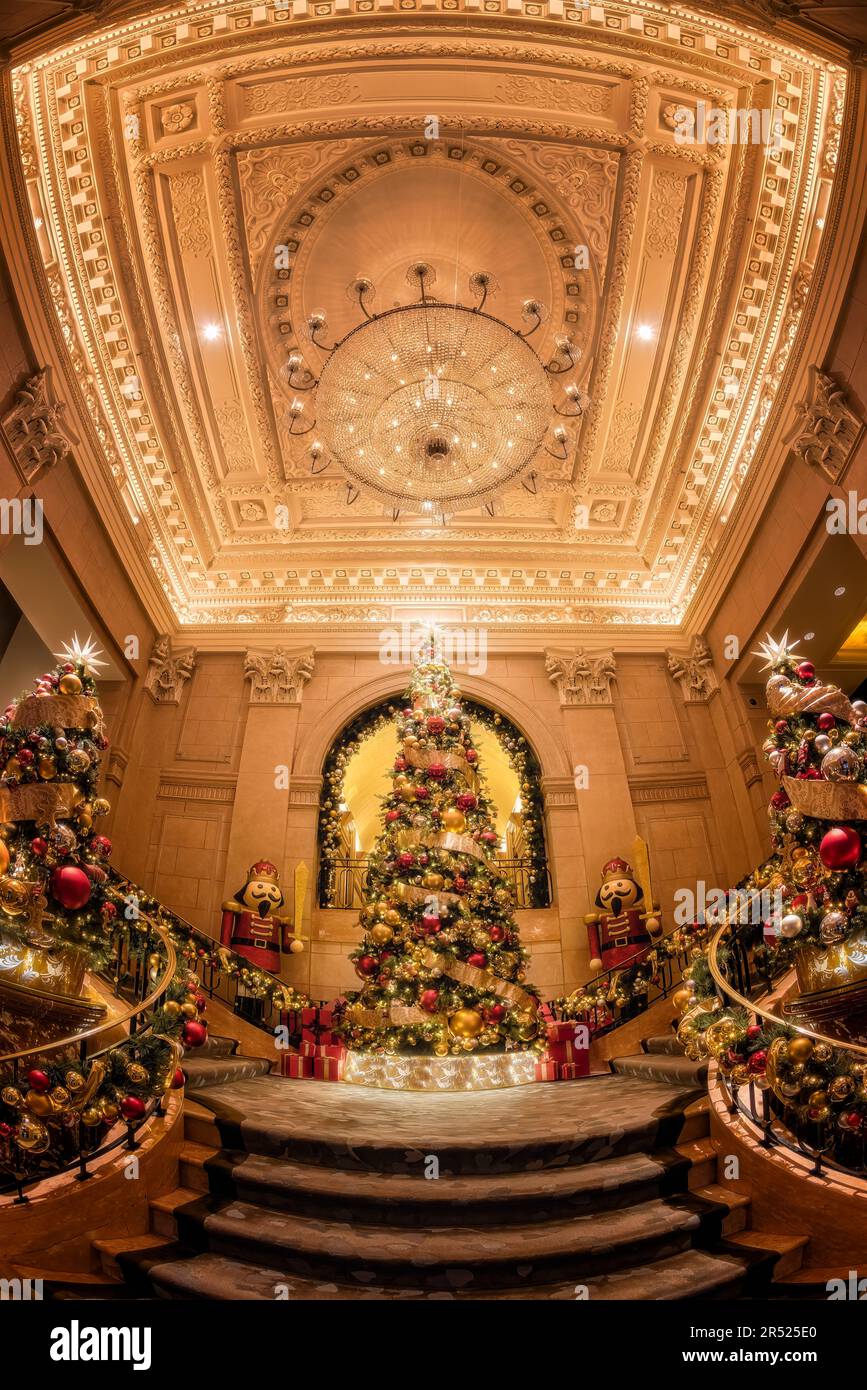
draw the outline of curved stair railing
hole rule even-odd
[[[569,995],[547,1002],[554,1018],[575,1020],[587,1026],[592,1040],[608,1034],[638,1016],[654,1003],[675,991],[695,952],[702,952],[710,933],[710,927],[697,922],[672,928],[669,932],[657,937],[650,948],[642,947],[617,967],[601,972]]]
[[[122,1144],[130,1151],[138,1147],[136,1133],[155,1111],[163,1113],[181,1052],[178,1040],[159,1032],[163,1006],[177,967],[177,952],[167,931],[144,915],[126,925],[116,937],[112,959],[96,974],[122,1007],[104,1022],[61,1038],[0,1054],[0,1109],[11,1118],[0,1121],[0,1193],[17,1192],[16,1202],[27,1202],[26,1187],[63,1172],[76,1170],[79,1181],[88,1179],[93,1161]],[[146,1094],[141,1059],[145,1052],[168,1080],[163,1094]],[[104,1082],[116,1083],[128,1094],[127,1113],[104,1097]]]
[[[698,1049],[718,1062],[716,1074],[724,1090],[730,1114],[740,1114],[758,1128],[762,1147],[780,1146],[809,1160],[816,1175],[825,1167],[857,1176],[867,1175],[867,1046],[819,1033],[805,1024],[782,1019],[767,1004],[768,989],[757,999],[749,996],[749,955],[737,930],[727,921],[716,930],[708,945],[707,962],[716,997],[700,999],[680,1022],[679,1036],[698,1040]],[[691,1033],[691,1025],[704,1030]]]
[[[260,967],[251,965],[247,959],[194,926],[113,867],[109,871],[109,881],[122,898],[133,903],[160,923],[169,934],[179,952],[199,975],[203,992],[209,997],[223,1003],[247,1022],[272,1034],[286,1011],[296,1011],[311,1001],[287,982]]]

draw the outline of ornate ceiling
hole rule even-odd
[[[682,622],[751,470],[760,466],[761,438],[808,298],[836,170],[846,93],[845,69],[707,13],[654,2],[570,7],[568,0],[290,0],[256,4],[209,0],[136,18],[22,65],[12,73],[20,166],[34,220],[33,244],[100,454],[168,603],[180,624],[379,624],[422,604],[453,621],[525,625],[674,624]],[[419,259],[434,265],[438,294],[466,299],[469,275],[481,267],[498,280],[490,312],[519,327],[523,300],[538,296],[548,311],[536,349],[547,360],[565,326],[581,350],[576,379],[590,400],[565,460],[543,451],[535,494],[516,484],[488,511],[464,512],[440,527],[362,494],[353,503],[335,466],[313,477],[305,439],[292,436],[287,358],[298,347],[317,372],[325,357],[309,340],[306,316],[324,308],[332,335],[346,333],[361,317],[347,290],[359,273],[376,282],[376,310],[412,299],[405,269]],[[750,143],[678,144],[674,111],[700,103],[725,110],[758,107],[783,123],[779,148]]]

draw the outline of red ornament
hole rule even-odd
[[[20,763],[25,766],[31,764],[35,758],[32,750],[28,748],[23,748],[18,751],[17,757]]]
[[[425,913],[422,917],[421,924],[425,931],[431,933],[438,932],[441,928],[441,921],[438,915]]]
[[[776,734],[781,735],[785,734],[788,730],[788,721],[784,719],[780,719],[775,723],[774,730]]]
[[[139,1097],[130,1095],[123,1098],[120,1105],[120,1110],[123,1117],[129,1124],[144,1117],[146,1113],[146,1105]]]
[[[378,963],[376,959],[369,955],[363,955],[356,962],[356,971],[363,976],[369,976],[375,974],[378,969]]]
[[[784,810],[791,804],[786,791],[780,790],[771,797],[770,802],[771,807],[776,810]]]
[[[117,908],[114,903],[106,901],[102,904],[101,913],[104,917],[111,918],[115,917],[117,914]]]
[[[174,1070],[171,1082],[171,1089],[182,1089],[186,1083],[186,1077],[183,1069],[179,1067]]]
[[[477,751],[469,747],[465,752],[466,761],[470,763],[477,761],[478,755]]]
[[[854,1131],[863,1127],[864,1122],[864,1118],[861,1112],[854,1110],[847,1112],[841,1113],[839,1120],[840,1126]]]
[[[48,851],[48,843],[43,837],[37,836],[31,842],[30,848],[33,854],[41,859]]]
[[[446,777],[448,769],[445,764],[439,762],[435,762],[430,764],[427,770],[427,774],[429,778],[435,781],[441,781]]]
[[[388,823],[392,823],[400,818],[400,811],[396,809],[392,809],[388,811],[387,810],[385,818]]]
[[[468,885],[468,881],[462,876],[459,875],[454,878],[452,887],[455,892],[459,894],[462,894],[467,891]]]
[[[460,795],[456,798],[456,805],[460,810],[465,811],[474,809],[477,805],[477,797],[472,793],[467,792]]]
[[[499,942],[504,940],[506,933],[504,928],[499,925],[495,925],[490,928],[489,933],[490,937],[493,942]]]
[[[45,1072],[40,1069],[32,1069],[27,1074],[27,1082],[29,1089],[39,1093],[44,1093],[50,1088],[51,1084],[50,1078]]]
[[[820,730],[827,731],[835,728],[836,724],[835,716],[829,712],[825,712],[819,715],[817,722]]]
[[[67,910],[79,909],[87,903],[91,894],[91,883],[86,873],[79,867],[68,865],[54,869],[50,879],[50,892],[57,902]]]
[[[506,1008],[503,1004],[495,1003],[487,1009],[485,1016],[488,1021],[494,1023],[500,1022],[505,1016],[506,1012]]]
[[[764,1050],[758,1050],[748,1057],[747,1067],[751,1075],[763,1075],[766,1069],[767,1057],[767,1052]]]
[[[208,1002],[207,996],[201,991],[195,994],[194,1000],[197,1009],[200,1013],[206,1010]]]
[[[417,784],[413,789],[417,800],[427,800],[430,794],[429,788],[423,784]]]
[[[410,851],[404,851],[399,854],[397,862],[402,869],[407,869],[411,867],[415,864],[415,857]]]
[[[480,837],[483,842],[487,844],[496,844],[499,840],[497,833],[491,830],[488,830],[481,833]]]
[[[812,681],[815,676],[815,667],[813,663],[809,661],[801,661],[796,669],[798,677],[802,680],[808,682]]]
[[[208,1032],[207,1027],[203,1022],[193,1019],[188,1019],[183,1026],[182,1035],[182,1041],[186,1047],[195,1048],[202,1046],[207,1039]]]
[[[399,772],[407,770],[408,764],[405,758],[400,756],[395,759],[394,765],[394,769]]]
[[[824,865],[829,869],[838,871],[852,867],[859,862],[862,852],[862,843],[858,832],[848,826],[840,826],[828,831],[822,839],[819,848],[819,855]]]
[[[485,967],[487,963],[487,957],[484,951],[475,951],[468,956],[467,963],[473,967],[481,969]]]
[[[109,858],[112,851],[112,842],[106,836],[100,835],[94,835],[91,839],[88,846],[91,852],[102,858]]]
[[[443,732],[446,726],[446,722],[440,715],[432,715],[427,718],[426,725],[429,732],[433,734],[438,734]]]
[[[748,1026],[746,1032],[746,1038],[749,1040],[753,1040],[761,1036],[762,1030],[761,1025],[755,1024]]]
[[[430,988],[422,991],[419,997],[419,1006],[424,1010],[432,1013],[436,1011],[438,1003],[439,993],[438,989],[434,988]]]

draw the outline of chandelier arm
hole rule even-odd
[[[347,492],[346,505],[352,505],[357,500],[360,494],[358,488],[356,488],[351,484],[347,484]]]
[[[359,306],[366,318],[369,322],[374,317],[367,308],[364,301],[366,295],[374,288],[368,283],[358,285],[357,292],[357,297]]]
[[[567,461],[568,457],[568,451],[566,441],[562,441],[562,453],[555,453],[546,446],[545,452],[551,457],[558,461]]]
[[[526,330],[515,330],[517,336],[525,340],[532,336],[542,324],[542,317],[540,313],[534,309],[531,314],[535,320],[531,327]]]
[[[552,359],[552,362],[546,365],[545,369],[548,374],[552,376],[563,374],[572,370],[576,364],[577,359],[572,355],[571,347],[567,347],[558,351],[558,357],[567,359],[557,366],[557,358]]]
[[[318,386],[318,379],[306,369],[304,375],[307,379],[307,385],[300,381],[293,381],[294,369],[290,374],[288,378],[288,384],[293,390],[298,391],[305,392],[313,390]]]
[[[553,407],[556,414],[564,418],[570,419],[575,418],[579,418],[583,416],[584,410],[583,406],[576,404],[574,411],[563,411],[555,402]]]
[[[528,486],[528,480],[523,478],[521,485],[526,491],[532,495],[537,495],[537,486],[536,482],[537,478],[537,473],[534,469],[529,475],[529,483],[532,484]]]
[[[320,325],[310,330],[310,336],[311,340],[316,346],[330,355],[335,349],[337,345],[336,342],[329,346],[319,340],[318,335],[321,330]]]
[[[294,427],[295,421],[299,417],[293,414],[288,433],[295,437],[301,437],[311,432],[315,429],[316,423],[316,419],[305,429],[300,429],[296,430]]]
[[[327,458],[324,464],[317,468],[316,463],[316,458],[314,458],[311,463],[311,475],[316,476],[327,470],[330,465],[330,459]]]

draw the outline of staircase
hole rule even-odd
[[[186,1127],[178,1190],[152,1201],[150,1235],[95,1242],[106,1280],[131,1297],[235,1300],[474,1299],[662,1299],[766,1296],[772,1279],[789,1279],[799,1269],[806,1238],[748,1232],[748,1198],[716,1183],[716,1153],[709,1139],[703,1065],[689,1062],[668,1038],[648,1039],[641,1054],[614,1060],[609,1075],[506,1091],[435,1095],[380,1092],[358,1087],[270,1076],[265,1060],[238,1057],[220,1041],[187,1067]],[[429,1178],[432,1158],[439,1164],[439,1177]]]

